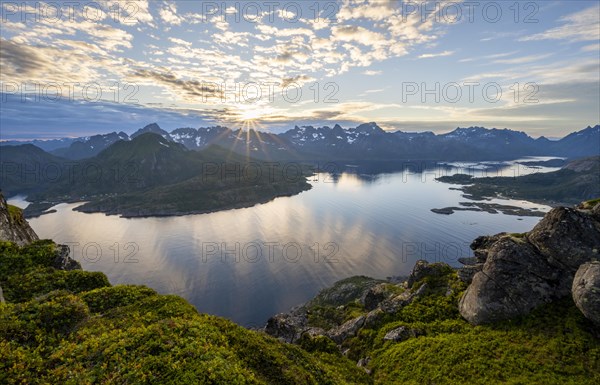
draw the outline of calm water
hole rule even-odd
[[[29,220],[40,237],[72,245],[72,256],[81,262],[85,270],[105,272],[113,284],[144,284],[161,292],[181,295],[203,312],[223,316],[247,326],[261,326],[270,315],[284,311],[311,298],[321,289],[340,279],[354,275],[366,275],[380,278],[408,274],[418,258],[455,264],[458,257],[470,255],[469,244],[476,236],[504,231],[519,232],[530,230],[541,218],[509,216],[476,212],[458,212],[449,216],[432,213],[430,209],[456,205],[464,199],[459,191],[449,190],[452,186],[434,181],[435,176],[442,175],[442,169],[433,169],[421,174],[409,172],[366,176],[345,173],[335,178],[321,173],[312,181],[313,189],[293,197],[279,198],[269,203],[253,207],[184,217],[128,219],[100,214],[84,214],[72,210],[77,204],[56,205],[57,212]],[[547,211],[547,207],[520,201],[498,201]],[[514,168],[503,167],[503,175],[513,174]],[[9,201],[20,206],[27,203],[17,198]],[[522,174],[533,170],[521,168],[517,172]]]

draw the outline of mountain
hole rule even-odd
[[[201,128],[178,128],[169,133],[154,122],[137,131],[129,137],[122,132],[68,140],[70,146],[51,150],[53,154],[69,159],[76,160],[93,157],[118,140],[129,140],[145,133],[155,133],[170,141],[182,144],[188,149],[199,150],[214,145],[230,149],[234,152],[262,160],[328,161],[353,162],[421,160],[458,161],[496,160],[508,160],[526,156],[557,156],[575,158],[600,154],[600,125],[575,132],[559,140],[550,140],[544,137],[535,139],[522,132],[504,129],[477,127],[458,128],[448,133],[437,135],[431,132],[388,132],[373,122],[346,129],[337,124],[332,127],[297,126],[281,134],[276,134],[252,130],[234,130],[221,126]]]
[[[275,172],[272,165],[236,153],[213,144],[198,151],[188,150],[184,145],[168,140],[156,133],[148,132],[136,136],[131,141],[119,140],[94,157],[81,160],[68,172],[64,172],[52,182],[42,186],[28,195],[33,207],[27,214],[31,216],[42,214],[47,208],[58,202],[87,201],[76,209],[86,212],[102,212],[110,214],[120,214],[126,217],[180,215],[209,212],[225,209],[251,206],[271,200],[276,197],[293,195],[311,188],[306,179],[311,170],[301,167],[301,173],[292,177],[283,173],[281,168]]]
[[[588,127],[580,131],[574,132],[555,142],[551,142],[549,147],[552,149],[553,154],[568,157],[576,157],[599,154],[600,152],[600,125],[596,125],[595,127]]]
[[[173,141],[173,139],[168,132],[160,128],[160,126],[156,123],[152,123],[137,131],[131,135],[131,139],[136,138],[136,137],[145,133],[153,133],[157,134],[170,141]]]
[[[26,144],[31,144],[48,152],[58,149],[62,148],[66,148],[76,141],[83,138],[59,138],[61,139],[38,140],[38,139],[27,141],[0,141],[0,146],[16,146]]]
[[[493,159],[501,159],[506,157],[507,155],[511,157],[527,155],[531,156],[540,155],[543,153],[540,143],[525,133],[506,129],[488,129],[481,127],[470,127],[468,128],[458,128],[451,132],[446,134],[439,135],[439,139],[450,142],[452,141],[458,144],[466,144],[470,146],[479,153],[486,153]]]
[[[259,159],[268,160],[290,160],[303,158],[298,152],[295,147],[280,135],[252,130],[232,130],[228,128],[220,126],[215,127],[201,128],[196,129],[192,128],[182,128],[171,131],[171,136],[175,142],[180,143],[193,150],[200,150],[212,145],[216,145],[227,148],[236,153]]]
[[[11,196],[18,193],[29,193],[41,190],[46,186],[54,182],[62,177],[65,170],[64,165],[65,159],[52,155],[37,147],[31,144],[25,144],[14,146],[2,146],[0,152],[0,186],[7,196]]]
[[[69,147],[56,149],[50,152],[53,154],[67,159],[76,160],[88,158],[96,155],[112,144],[120,140],[129,140],[129,136],[123,132],[116,133],[116,131],[108,134],[98,135],[82,138],[73,142]]]

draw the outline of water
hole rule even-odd
[[[519,217],[479,212],[457,212],[449,216],[432,213],[430,209],[456,205],[463,200],[461,192],[448,189],[454,186],[433,181],[440,168],[423,173],[395,173],[372,176],[344,173],[334,178],[322,173],[312,180],[313,189],[293,197],[278,198],[271,202],[249,208],[180,217],[127,219],[101,214],[85,214],[71,210],[79,204],[61,204],[55,207],[57,212],[28,221],[40,237],[71,245],[73,257],[81,262],[85,270],[104,272],[113,284],[144,284],[162,293],[178,294],[192,303],[199,311],[226,317],[246,326],[260,326],[270,316],[309,300],[321,289],[340,279],[355,275],[366,275],[379,278],[408,274],[418,258],[458,265],[457,258],[470,255],[469,244],[476,236],[501,232],[521,232],[529,230],[539,221],[538,217]],[[537,208],[547,212],[548,207],[520,201],[493,200],[494,202]],[[9,202],[22,206],[27,203],[21,198],[13,198]]]

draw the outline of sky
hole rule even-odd
[[[75,137],[114,131],[131,132],[155,121],[163,128],[222,126],[280,132],[301,125],[354,127],[361,123],[374,121],[387,130],[447,132],[457,127],[480,126],[523,130],[533,136],[557,137],[600,123],[600,1],[377,1],[355,0],[323,1],[140,1],[46,2],[0,1],[0,139]]]

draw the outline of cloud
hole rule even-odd
[[[382,74],[382,71],[371,70],[367,70],[362,73],[365,75],[370,76],[374,76]]]
[[[536,34],[521,38],[520,41],[553,40],[565,40],[573,42],[588,41],[596,41],[600,40],[600,3],[586,9],[564,16],[560,20],[564,25],[547,30],[541,33]]]
[[[188,100],[195,101],[206,102],[210,99],[218,99],[219,101],[224,98],[224,94],[219,85],[208,81],[200,81],[195,79],[189,80],[185,80],[170,72],[160,72],[151,70],[141,69],[134,72],[129,78],[135,82],[140,81],[149,82],[149,84],[159,84],[171,89],[173,93]]]
[[[531,55],[515,58],[510,59],[506,59],[494,60],[493,63],[502,64],[518,64],[529,63],[541,60],[549,57],[553,55],[551,54],[542,54],[538,55]]]
[[[587,52],[596,52],[596,53],[600,52],[600,44],[590,44],[592,45],[587,45],[581,48],[582,51]]]
[[[418,56],[419,59],[430,58],[441,57],[450,56],[454,54],[454,51],[449,51],[448,50],[441,52],[437,53],[423,54]]]
[[[173,3],[165,4],[164,6],[159,12],[161,19],[166,23],[172,25],[180,25],[184,19],[177,15],[177,11],[176,4],[172,2]]]
[[[192,43],[178,38],[169,37],[168,40],[177,45],[179,45],[187,47],[191,47],[192,45]]]
[[[284,78],[282,82],[281,83],[281,88],[285,88],[294,83],[300,86],[310,82],[314,82],[316,79],[306,75],[299,75],[294,77],[288,78]]]

